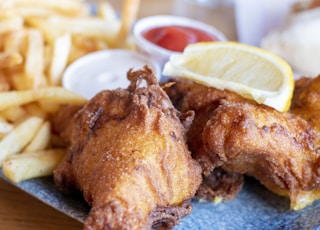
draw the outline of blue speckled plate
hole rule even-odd
[[[177,230],[206,230],[210,229],[219,230],[237,230],[241,229],[252,230],[260,229],[269,230],[313,230],[320,229],[320,201],[300,211],[289,211],[289,200],[278,196],[270,192],[263,187],[256,181],[251,179],[247,179],[243,189],[239,194],[235,200],[215,205],[211,203],[200,203],[197,201],[193,201],[193,211],[191,215],[184,218],[181,224],[174,229]],[[59,192],[51,177],[34,179],[16,184],[14,185],[22,190],[67,215],[83,223],[90,209],[81,197],[68,196]],[[1,170],[0,177],[8,181]]]

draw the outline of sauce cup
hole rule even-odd
[[[225,35],[214,27],[205,23],[195,20],[183,17],[178,16],[160,15],[152,16],[139,19],[135,24],[133,28],[133,33],[135,40],[137,51],[143,54],[151,59],[156,61],[160,66],[162,70],[164,64],[168,61],[170,56],[177,53],[182,52],[177,50],[166,48],[160,43],[162,42],[171,43],[171,48],[176,43],[178,47],[187,42],[189,44],[197,42],[197,38],[195,39],[192,38],[197,32],[194,31],[199,31],[211,37],[210,41],[227,41]],[[156,41],[158,38],[158,43],[153,41],[153,42],[146,38],[146,34],[152,30],[159,28],[165,28],[168,30],[159,30],[158,34],[153,34]],[[183,35],[183,30],[187,32]],[[177,30],[174,32],[173,30]]]
[[[81,57],[69,65],[62,78],[62,84],[65,88],[74,92],[88,99],[90,99],[99,92],[107,89],[111,90],[119,88],[127,88],[130,82],[127,78],[127,73],[130,69],[137,70],[143,68],[143,66],[147,64],[152,69],[159,82],[161,74],[159,65],[141,54],[133,51],[118,49],[107,50],[97,51]]]

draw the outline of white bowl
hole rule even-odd
[[[166,15],[159,15],[155,16],[151,16],[139,19],[134,25],[133,29],[133,33],[138,51],[153,60],[160,64],[160,67],[163,68],[164,64],[168,61],[170,56],[173,54],[179,53],[161,47],[153,43],[148,40],[143,36],[143,32],[155,28],[165,26],[180,26],[189,27],[203,31],[210,35],[214,36],[218,41],[227,41],[225,35],[214,27],[205,23],[195,20],[183,17]]]
[[[106,89],[127,88],[130,83],[126,76],[129,69],[137,70],[143,68],[143,66],[147,64],[153,71],[159,81],[161,74],[159,65],[141,54],[132,51],[117,49],[109,50],[104,50],[91,53],[80,58],[71,63],[64,73],[62,80],[62,85],[67,89],[77,93],[85,98],[89,99],[96,95],[99,92]]]

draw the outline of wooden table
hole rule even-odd
[[[82,224],[75,220],[57,211],[25,193],[15,187],[0,179],[0,229],[11,230],[44,230],[65,230],[82,229]],[[141,0],[142,5],[140,10],[139,17],[141,17],[156,14],[171,14],[183,16],[187,16],[191,18],[202,20],[215,26],[223,32],[229,40],[236,40],[235,26],[233,12],[232,8],[211,9],[194,5],[187,0]],[[116,0],[109,1],[114,5],[117,10],[121,8],[122,1]]]

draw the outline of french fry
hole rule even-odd
[[[17,53],[21,54],[25,49],[25,41],[26,31],[24,30],[17,30],[19,31],[14,31],[7,35],[5,41],[3,42],[4,46],[4,52],[9,53]]]
[[[53,11],[46,9],[35,7],[18,7],[12,8],[14,7],[1,8],[0,6],[0,15],[2,15],[4,17],[9,17],[15,15],[19,15],[23,17],[37,16],[38,17],[46,17],[49,15],[55,15],[57,14]]]
[[[19,106],[39,100],[39,101],[44,100],[58,104],[73,104],[80,105],[86,103],[87,99],[62,87],[46,87],[35,90],[16,91],[0,92],[0,111],[13,107]]]
[[[61,83],[61,77],[63,72],[67,65],[70,52],[71,52],[71,36],[70,34],[66,34],[62,36],[57,38],[54,43],[52,53],[51,64],[49,67],[49,76],[50,80],[49,81],[50,85],[54,86],[62,84]]]
[[[17,7],[32,7],[36,6],[54,11],[58,13],[75,17],[78,16],[89,16],[89,11],[85,4],[84,5],[85,1],[83,0],[31,0],[12,0],[14,6]]]
[[[124,0],[122,11],[121,26],[119,31],[113,44],[111,45],[115,48],[121,48],[125,47],[129,32],[131,29],[131,27],[137,16],[139,7],[140,5],[140,0]]]
[[[36,117],[30,117],[20,124],[15,128],[7,135],[0,141],[0,165],[10,156],[19,153],[33,138],[36,133],[43,122],[43,119]]]
[[[16,91],[0,92],[0,111],[13,107],[17,107],[34,101],[37,99],[37,95],[31,90],[28,90],[24,91]]]
[[[10,123],[8,122],[4,119],[0,119],[0,132],[2,136],[8,133],[13,130],[14,126]]]
[[[3,0],[1,1],[0,2],[0,8],[7,8],[12,6],[12,1],[10,0]]]
[[[13,106],[15,107],[11,107],[5,110],[1,111],[1,116],[7,120],[8,121],[14,123],[20,121],[28,116],[27,112],[21,107],[19,106]]]
[[[5,76],[7,75],[2,72],[0,72],[0,92],[7,91],[11,90],[10,89],[10,83],[7,77]]]
[[[20,53],[10,52],[12,53],[2,52],[0,54],[0,68],[8,68],[21,64],[23,60],[22,55]]]
[[[6,135],[13,130],[14,126],[14,125],[9,122],[3,117],[0,116],[0,140]]]
[[[48,45],[48,44],[44,46],[44,65],[45,73],[47,74],[49,68],[51,64],[51,61],[53,49],[52,45]]]
[[[6,41],[7,34],[0,34],[0,51],[3,50],[4,44],[5,39]]]
[[[14,16],[6,18],[0,20],[0,33],[5,33],[21,29],[23,28],[24,20],[22,16]]]
[[[35,102],[26,104],[27,105],[23,105],[23,108],[29,115],[34,116],[40,117],[44,119],[47,119],[48,115],[48,113],[42,109],[42,107],[40,106],[38,101]]]
[[[107,2],[99,2],[98,5],[98,9],[97,13],[98,17],[99,17],[107,21],[112,21],[117,22],[118,20],[117,12],[115,10],[111,4]]]
[[[23,151],[26,152],[31,152],[45,150],[49,145],[51,133],[51,126],[49,121],[45,121],[41,126],[35,136],[32,140],[25,148]]]
[[[5,176],[14,182],[18,183],[18,182],[36,177],[40,177],[52,175],[53,171],[63,158],[65,154],[65,149],[50,149],[42,151],[23,153],[14,156],[5,161],[2,166]]]
[[[46,100],[39,100],[38,103],[41,108],[45,113],[50,114],[56,113],[60,108],[60,104],[58,104],[54,102]]]
[[[64,88],[60,87],[47,87],[45,88],[41,88],[37,90],[14,91],[4,92],[0,92],[0,111],[13,107],[19,106],[39,100],[45,100],[49,102],[53,102],[59,104],[73,104],[80,105],[86,103],[87,101],[86,99]]]
[[[31,16],[25,18],[26,24],[30,26],[32,28],[39,30],[42,34],[46,43],[51,44],[53,43],[56,38],[62,35],[61,32],[54,29],[51,29],[47,27],[50,26],[46,24],[47,18],[43,19],[38,17]]]
[[[27,35],[27,44],[25,62],[25,73],[31,84],[30,88],[36,88],[46,86],[47,84],[43,74],[44,70],[44,41],[41,32],[37,30],[31,29],[29,29]]]
[[[12,90],[21,91],[30,89],[30,84],[31,84],[28,80],[28,79],[25,75],[23,70],[18,68],[15,69],[17,70],[12,70],[8,71],[7,70],[8,74],[11,84]],[[0,100],[1,102],[1,97]]]
[[[36,95],[37,100],[42,101],[40,100],[45,100],[49,102],[53,102],[59,104],[70,104],[81,105],[87,102],[87,99],[86,99],[81,96],[66,89],[62,87],[45,87],[47,88],[42,88],[33,91]],[[0,107],[1,109],[1,104]]]
[[[72,61],[86,54],[96,51],[110,48],[119,34],[120,26],[120,21],[116,12],[108,2],[99,3],[97,10],[98,15],[90,15],[90,5],[84,0],[0,0],[0,168],[3,163],[3,170],[10,180],[18,181],[50,174],[64,154],[63,148],[65,144],[61,137],[52,132],[49,117],[59,110],[62,104],[84,105],[88,100],[66,89],[61,86],[61,80],[63,72]]]
[[[72,35],[72,44],[71,51],[69,56],[68,65],[76,59],[82,56],[91,52],[92,52],[109,48],[109,45],[101,39],[94,38],[90,38],[84,35]]]
[[[37,18],[35,17],[26,19],[27,23],[41,30],[45,36],[47,42],[51,43],[58,37],[64,34],[69,33],[88,36],[89,37],[93,37],[99,39],[104,39],[106,42],[111,43],[113,42],[120,28],[120,22],[109,22],[99,18],[88,17],[86,18],[75,18],[59,16],[48,17],[45,21],[43,18]]]

